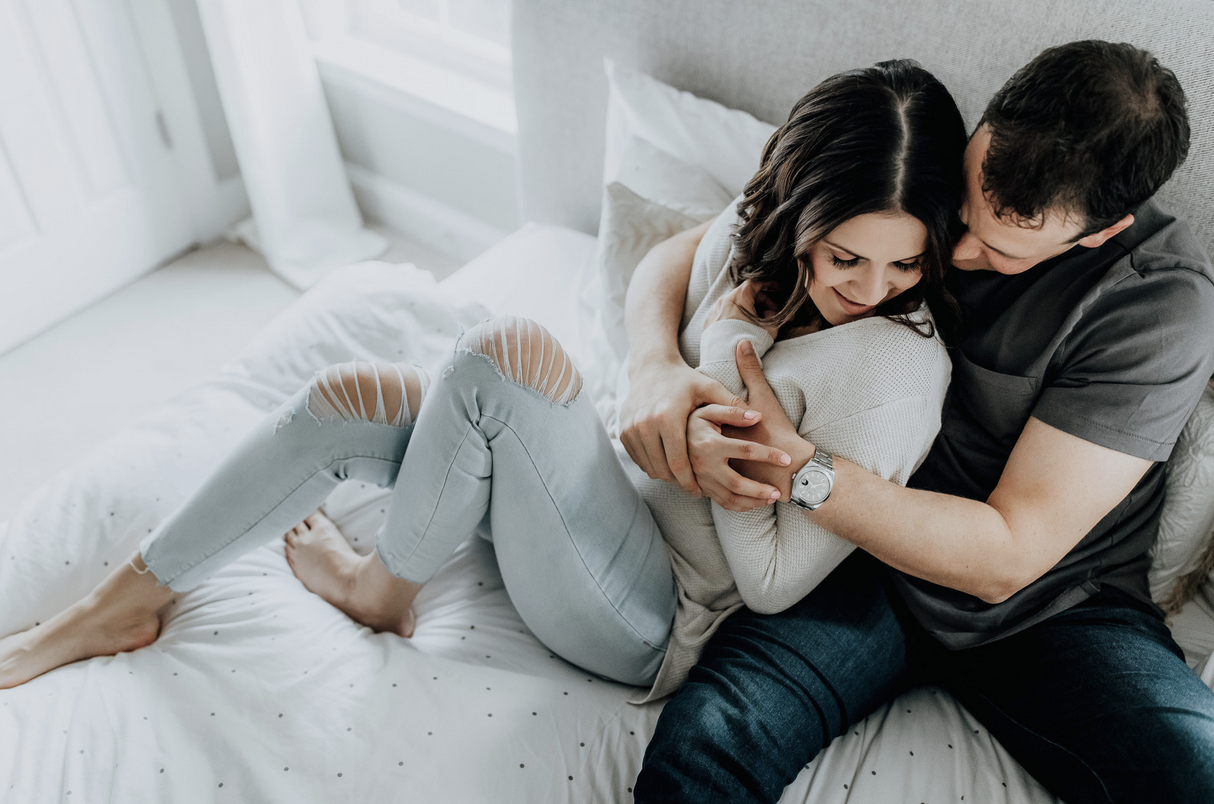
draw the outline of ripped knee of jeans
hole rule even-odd
[[[483,322],[464,333],[456,347],[479,354],[490,360],[507,379],[536,391],[550,401],[558,404],[567,405],[576,398],[582,387],[582,378],[568,355],[553,335],[538,323],[528,319],[511,316],[505,316]]]
[[[358,420],[395,426],[407,426],[414,421],[429,385],[429,377],[423,369],[407,364],[354,361],[330,366],[314,375],[308,390],[307,409],[318,422]]]

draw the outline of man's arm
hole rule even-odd
[[[831,498],[816,511],[804,513],[825,529],[858,546],[885,563],[914,576],[973,595],[989,603],[1002,602],[1052,568],[1136,486],[1153,462],[1093,444],[1031,418],[1016,443],[996,488],[985,502],[897,486],[839,457],[834,460],[836,479]],[[739,345],[737,365],[750,393],[749,404],[762,414],[768,444],[792,454],[794,469],[811,459],[815,447],[802,439],[787,418],[763,376],[757,359],[744,343]],[[760,464],[750,464],[746,474],[779,485],[783,500],[788,500],[790,473]]]
[[[720,413],[730,425],[745,426],[753,420],[744,418],[745,402],[729,392],[721,384],[686,365],[678,349],[678,334],[696,249],[711,221],[683,232],[655,246],[638,265],[629,284],[625,306],[625,323],[629,344],[629,392],[621,407],[621,441],[635,463],[652,478],[674,482],[696,496],[702,493],[688,458],[686,435],[688,416],[698,407],[709,404],[727,407]],[[738,477],[733,484],[757,505],[767,504],[772,486]],[[749,449],[757,454],[758,450],[753,444]]]
[[[1132,491],[1153,462],[1097,445],[1031,418],[1017,441],[999,482],[985,503],[947,495],[900,487],[881,479],[844,460],[836,461],[836,488],[829,501],[810,515],[818,524],[903,572],[979,597],[990,604],[1002,602],[1047,572]]]

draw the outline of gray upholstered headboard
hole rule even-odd
[[[560,224],[592,233],[598,228],[607,84],[601,64],[604,55],[681,88],[780,124],[798,96],[829,74],[895,57],[917,58],[950,88],[971,128],[992,93],[1019,67],[1049,45],[1088,37],[1131,42],[1154,53],[1177,74],[1189,98],[1193,137],[1189,160],[1159,195],[1167,207],[1187,218],[1210,253],[1214,253],[1214,2],[1208,0],[864,0],[513,0],[514,74],[518,114],[524,219]]]

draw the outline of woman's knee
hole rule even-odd
[[[411,424],[415,419],[425,394],[429,381],[425,372],[418,367],[405,364],[356,361],[328,366],[313,377],[308,390],[308,410],[318,421],[357,420],[400,426]]]
[[[481,355],[490,360],[505,377],[516,383],[533,389],[551,401],[560,404],[570,403],[581,390],[582,378],[568,355],[555,337],[539,324],[531,320],[512,316],[504,316],[483,322],[469,330],[461,337],[458,347]]]

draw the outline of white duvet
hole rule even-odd
[[[0,800],[7,802],[259,802],[282,801],[573,802],[626,801],[662,704],[630,705],[633,689],[595,679],[549,653],[524,627],[503,589],[490,544],[475,538],[466,543],[417,599],[417,634],[408,640],[364,629],[302,587],[285,563],[281,539],[247,555],[182,597],[158,641],[150,648],[64,667],[0,695]],[[414,267],[369,262],[335,272],[284,313],[240,357],[42,487],[0,531],[0,635],[28,627],[78,598],[135,549],[138,541],[192,489],[246,430],[325,365],[352,359],[439,361],[460,331],[488,314],[470,298],[542,321],[578,356],[586,355],[574,277],[592,254],[594,239],[567,231],[528,226],[440,286]],[[1054,802],[967,713],[944,692],[925,687],[904,695],[834,742],[785,792],[785,802]],[[325,507],[358,549],[369,549],[389,492],[349,482],[336,491]]]

